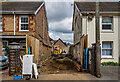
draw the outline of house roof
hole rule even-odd
[[[40,2],[2,2],[2,4],[0,4],[0,6],[2,6],[2,8],[0,10],[0,11],[5,12],[14,12],[12,11],[19,12],[35,12],[40,6],[43,2],[42,1]]]
[[[100,7],[101,8],[99,8],[101,12],[118,12],[118,10],[120,7],[120,2],[101,2],[99,3]],[[86,12],[95,11],[96,7],[96,3],[94,2],[75,2],[75,3],[80,11],[82,12]]]
[[[60,38],[54,42],[54,46],[59,40],[66,46],[67,46],[65,42],[63,42]]]

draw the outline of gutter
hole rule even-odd
[[[44,1],[34,13],[36,15],[41,8],[44,4]]]
[[[88,17],[87,15],[86,22],[86,34],[88,34]]]
[[[106,11],[102,12],[101,10],[100,14],[106,13],[110,14],[109,13],[117,14],[120,13],[120,12],[106,12],[108,11],[104,12]],[[81,11],[81,13],[95,13],[95,11]]]
[[[76,4],[75,5],[75,6],[80,15],[81,17],[82,15],[82,14],[78,8]]]

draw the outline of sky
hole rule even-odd
[[[45,3],[46,5],[47,15],[48,19],[49,31],[49,35],[52,39],[56,40],[60,38],[64,41],[67,42],[73,43],[73,39],[72,24],[73,8],[74,7],[70,4],[73,4],[73,0],[71,0],[67,1],[69,0],[62,1],[58,1],[60,2],[51,0],[50,1]]]

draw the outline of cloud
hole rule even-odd
[[[51,22],[61,21],[62,20],[67,17],[71,17],[72,15],[72,5],[71,7],[72,2],[46,2],[46,8],[48,17],[48,21]]]
[[[60,37],[63,41],[73,43],[73,33],[64,33],[52,31],[49,31],[49,35],[52,39],[57,40],[58,40]]]
[[[59,1],[57,0],[57,2],[53,0],[46,0],[46,7],[48,20],[49,30],[49,35],[51,38],[56,40],[60,38],[64,41],[67,42],[73,43],[73,39],[72,24],[73,8],[74,7],[70,4],[73,4],[73,0],[69,1],[71,0],[61,0]]]
[[[67,33],[71,33],[72,31],[72,17],[68,17],[70,18],[65,18],[64,20],[57,22],[58,21],[54,22],[51,22],[49,25],[50,28],[48,28],[52,31],[60,32]]]

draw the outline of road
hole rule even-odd
[[[38,79],[36,80],[118,80],[118,67],[116,66],[102,66],[101,69],[101,76],[102,74],[101,78],[97,78],[94,76],[88,73],[82,73],[82,72],[67,74],[40,74]],[[5,70],[3,74],[1,71],[0,73],[2,73],[2,80],[12,80],[15,78],[13,76],[9,76],[8,74],[8,70]],[[37,79],[33,79],[31,80],[35,80]]]

